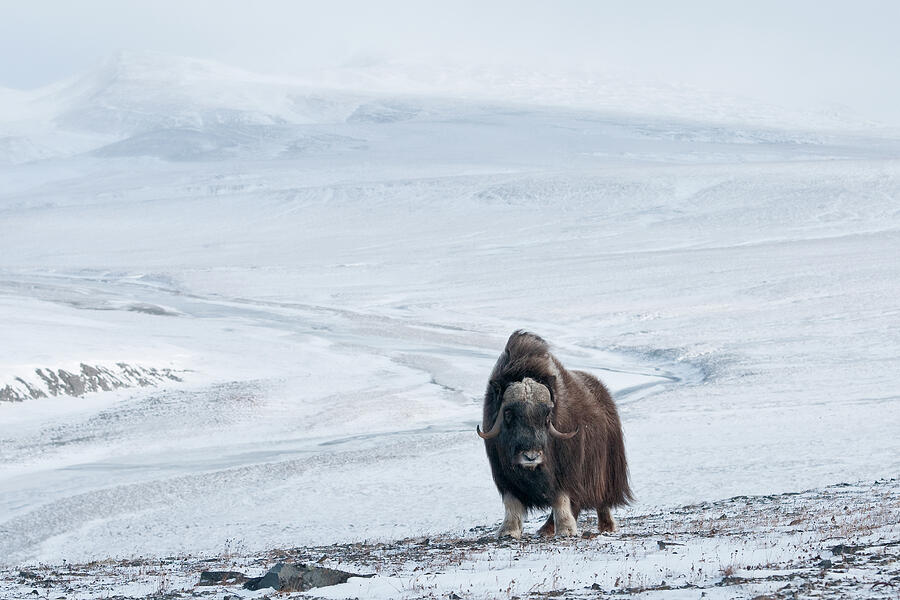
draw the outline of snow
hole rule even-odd
[[[247,552],[229,540],[220,554],[210,557],[183,555],[81,564],[37,565],[16,573],[0,569],[0,592],[24,598],[42,587],[46,596],[64,590],[67,597],[88,599],[111,590],[142,597],[165,594],[172,598],[208,597],[217,599],[270,597],[361,598],[461,598],[516,597],[524,598],[617,596],[666,598],[803,597],[891,598],[897,571],[898,481],[894,479],[853,486],[841,485],[800,493],[737,498],[703,503],[626,518],[617,534],[561,540],[497,540],[480,526],[463,533],[407,538],[385,543],[364,541],[316,547],[279,548],[260,553]],[[276,563],[324,565],[360,575],[341,584],[292,593],[269,588],[253,592],[240,586],[245,578],[262,576]],[[230,582],[201,586],[201,572],[231,572]]]
[[[37,92],[33,104],[3,93],[2,130],[17,140],[0,166],[0,387],[40,369],[123,362],[184,371],[183,383],[0,405],[0,560],[7,564],[217,552],[235,538],[250,550],[461,532],[498,522],[502,512],[475,429],[487,375],[509,332],[522,327],[547,337],[566,366],[592,370],[613,389],[621,409],[637,504],[619,515],[643,515],[691,503],[754,494],[771,494],[895,476],[900,468],[900,405],[896,382],[900,350],[900,138],[885,130],[829,127],[771,111],[743,122],[658,109],[659,102],[678,107],[682,96],[659,89],[648,107],[554,100],[553,95],[491,95],[393,82],[369,92],[323,77],[324,84],[249,74],[201,61],[128,54],[81,78]]]
[[[724,94],[682,83],[677,84],[642,79],[627,71],[569,66],[550,69],[531,65],[513,64],[496,61],[492,64],[460,64],[437,58],[419,62],[394,58],[390,60],[365,60],[305,75],[336,89],[363,89],[387,93],[405,90],[413,94],[450,96],[485,101],[576,108],[623,114],[654,115],[660,117],[701,121],[711,124],[747,125],[818,130],[876,130],[876,124],[835,108],[830,110],[796,110],[761,102],[755,99]]]

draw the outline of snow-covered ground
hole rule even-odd
[[[743,124],[711,99],[682,107],[678,95],[641,104],[622,94],[572,85],[580,102],[555,102],[553,92],[499,96],[407,85],[391,94],[386,76],[344,75],[325,86],[242,73],[209,63],[143,55],[122,55],[92,74],[35,92],[0,95],[0,389],[35,381],[35,368],[74,371],[81,365],[131,365],[177,372],[182,382],[0,404],[0,563],[16,564],[223,551],[236,541],[248,551],[457,532],[497,522],[502,512],[475,429],[487,373],[511,330],[525,327],[549,339],[566,365],[592,370],[610,385],[620,404],[637,503],[625,516],[740,495],[783,493],[900,473],[900,136],[876,127],[814,122],[786,128],[791,116],[754,107]],[[376,91],[352,88],[347,79],[382,82]]]
[[[733,498],[656,511],[623,519],[619,533],[599,536],[588,532],[579,538],[496,540],[490,527],[475,527],[463,533],[420,536],[388,541],[364,541],[308,547],[276,548],[263,552],[248,552],[234,542],[215,555],[182,555],[60,564],[39,564],[16,569],[0,567],[0,594],[9,598],[60,597],[76,600],[92,600],[99,597],[231,600],[292,597],[399,599],[515,598],[537,600],[552,598],[692,598],[778,600],[814,598],[894,599],[900,582],[900,481],[893,479],[858,485],[843,484],[806,492]],[[282,581],[286,587],[253,589],[252,580],[281,565],[300,570],[340,569],[344,577],[327,581]],[[583,524],[595,526],[592,516]]]

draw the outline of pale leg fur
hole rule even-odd
[[[511,537],[516,539],[520,539],[522,535],[522,530],[523,518],[526,512],[523,504],[513,495],[506,493],[503,497],[503,501],[505,509],[505,515],[504,520],[498,532],[498,537]]]
[[[572,512],[570,498],[565,492],[560,492],[554,501],[552,509],[552,513],[554,521],[555,534],[558,536],[576,536],[578,533],[576,520]]]

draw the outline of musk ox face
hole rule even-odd
[[[512,384],[504,392],[501,417],[503,421],[498,439],[500,450],[506,463],[516,467],[535,470],[543,463],[545,454],[549,449],[550,437],[548,431],[551,410],[550,397],[546,387],[527,378],[525,381]]]
[[[522,381],[509,384],[502,392],[502,401],[495,421],[489,432],[478,434],[487,439],[496,438],[499,452],[504,463],[510,467],[517,469],[536,470],[542,468],[549,458],[551,437],[571,438],[576,432],[564,434],[557,431],[552,422],[553,399],[548,387],[526,376]],[[495,389],[495,393],[501,393],[500,389]]]

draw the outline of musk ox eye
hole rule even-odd
[[[508,409],[504,410],[504,419],[506,423],[511,423],[514,419],[514,414],[512,410]]]

